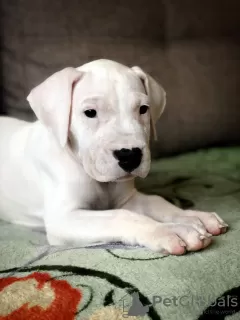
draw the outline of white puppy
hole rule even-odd
[[[226,231],[227,226],[217,214],[179,209],[158,196],[149,196],[139,193],[134,186],[134,177],[147,177],[150,166],[149,140],[151,127],[154,133],[155,123],[164,110],[166,99],[164,90],[154,79],[138,67],[130,68],[109,60],[98,60],[76,68],[68,68],[56,73],[31,91],[27,98],[39,121],[31,123],[5,117],[0,118],[0,217],[13,223],[36,227],[41,226],[45,228],[49,243],[53,245],[72,245],[104,243],[115,241],[121,241],[128,244],[140,244],[153,250],[182,255],[186,250],[198,250],[209,245],[211,241],[211,235],[218,235]]]

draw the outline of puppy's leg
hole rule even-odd
[[[199,250],[209,245],[211,241],[211,235],[218,235],[227,231],[227,225],[216,213],[187,210],[183,210],[175,206],[158,196],[149,196],[138,192],[124,205],[123,209],[133,210],[141,214],[146,215],[157,221],[163,222],[166,227],[172,232],[179,236],[184,242],[186,244],[187,250]]]
[[[45,167],[41,166],[42,172],[42,180],[44,188],[44,221],[48,240],[51,245],[87,245],[120,241],[128,244],[145,246],[155,251],[169,250],[174,247],[176,253],[182,253],[186,250],[182,246],[181,239],[175,234],[171,233],[160,223],[147,216],[142,215],[130,210],[118,209],[99,211],[90,210],[91,204],[96,198],[97,192],[103,191],[96,188],[101,188],[101,185],[89,180],[79,169],[70,171],[71,165],[59,167],[56,165],[53,167],[47,167],[47,162]],[[117,198],[124,195],[122,189],[117,188],[115,191],[111,190]],[[124,188],[124,192],[128,194],[129,188]],[[68,171],[64,170],[67,166]],[[48,172],[45,168],[49,168]]]
[[[170,229],[163,224],[155,221],[149,217],[126,210],[122,209],[101,211],[81,210],[73,211],[65,214],[59,213],[56,215],[52,214],[45,217],[45,221],[48,240],[51,245],[85,245],[117,241],[121,241],[125,243],[134,245],[138,244],[159,252],[164,250],[176,254],[181,254],[185,252],[184,244],[178,236]]]

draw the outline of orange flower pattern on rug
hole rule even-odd
[[[35,272],[25,277],[12,277],[0,279],[0,320],[20,320],[24,319],[33,320],[56,320],[54,319],[63,320],[73,320],[77,311],[77,308],[82,296],[81,292],[77,289],[73,288],[67,281],[54,279],[47,273]]]

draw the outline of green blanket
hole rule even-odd
[[[142,248],[126,248],[115,245],[104,248],[54,248],[47,245],[44,233],[0,222],[0,320],[41,319],[69,320],[73,319],[106,320],[125,319],[184,320],[227,319],[236,320],[240,318],[240,147],[206,150],[154,162],[149,177],[143,181],[138,181],[139,189],[149,193],[160,194],[170,201],[181,207],[218,212],[231,227],[226,234],[214,238],[213,244],[205,250],[180,256],[166,256],[148,251]]]

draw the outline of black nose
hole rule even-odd
[[[140,148],[127,149],[123,148],[124,149],[116,150],[113,153],[113,154],[115,158],[119,161],[118,163],[121,168],[125,171],[130,173],[140,165],[142,158],[142,152]]]

